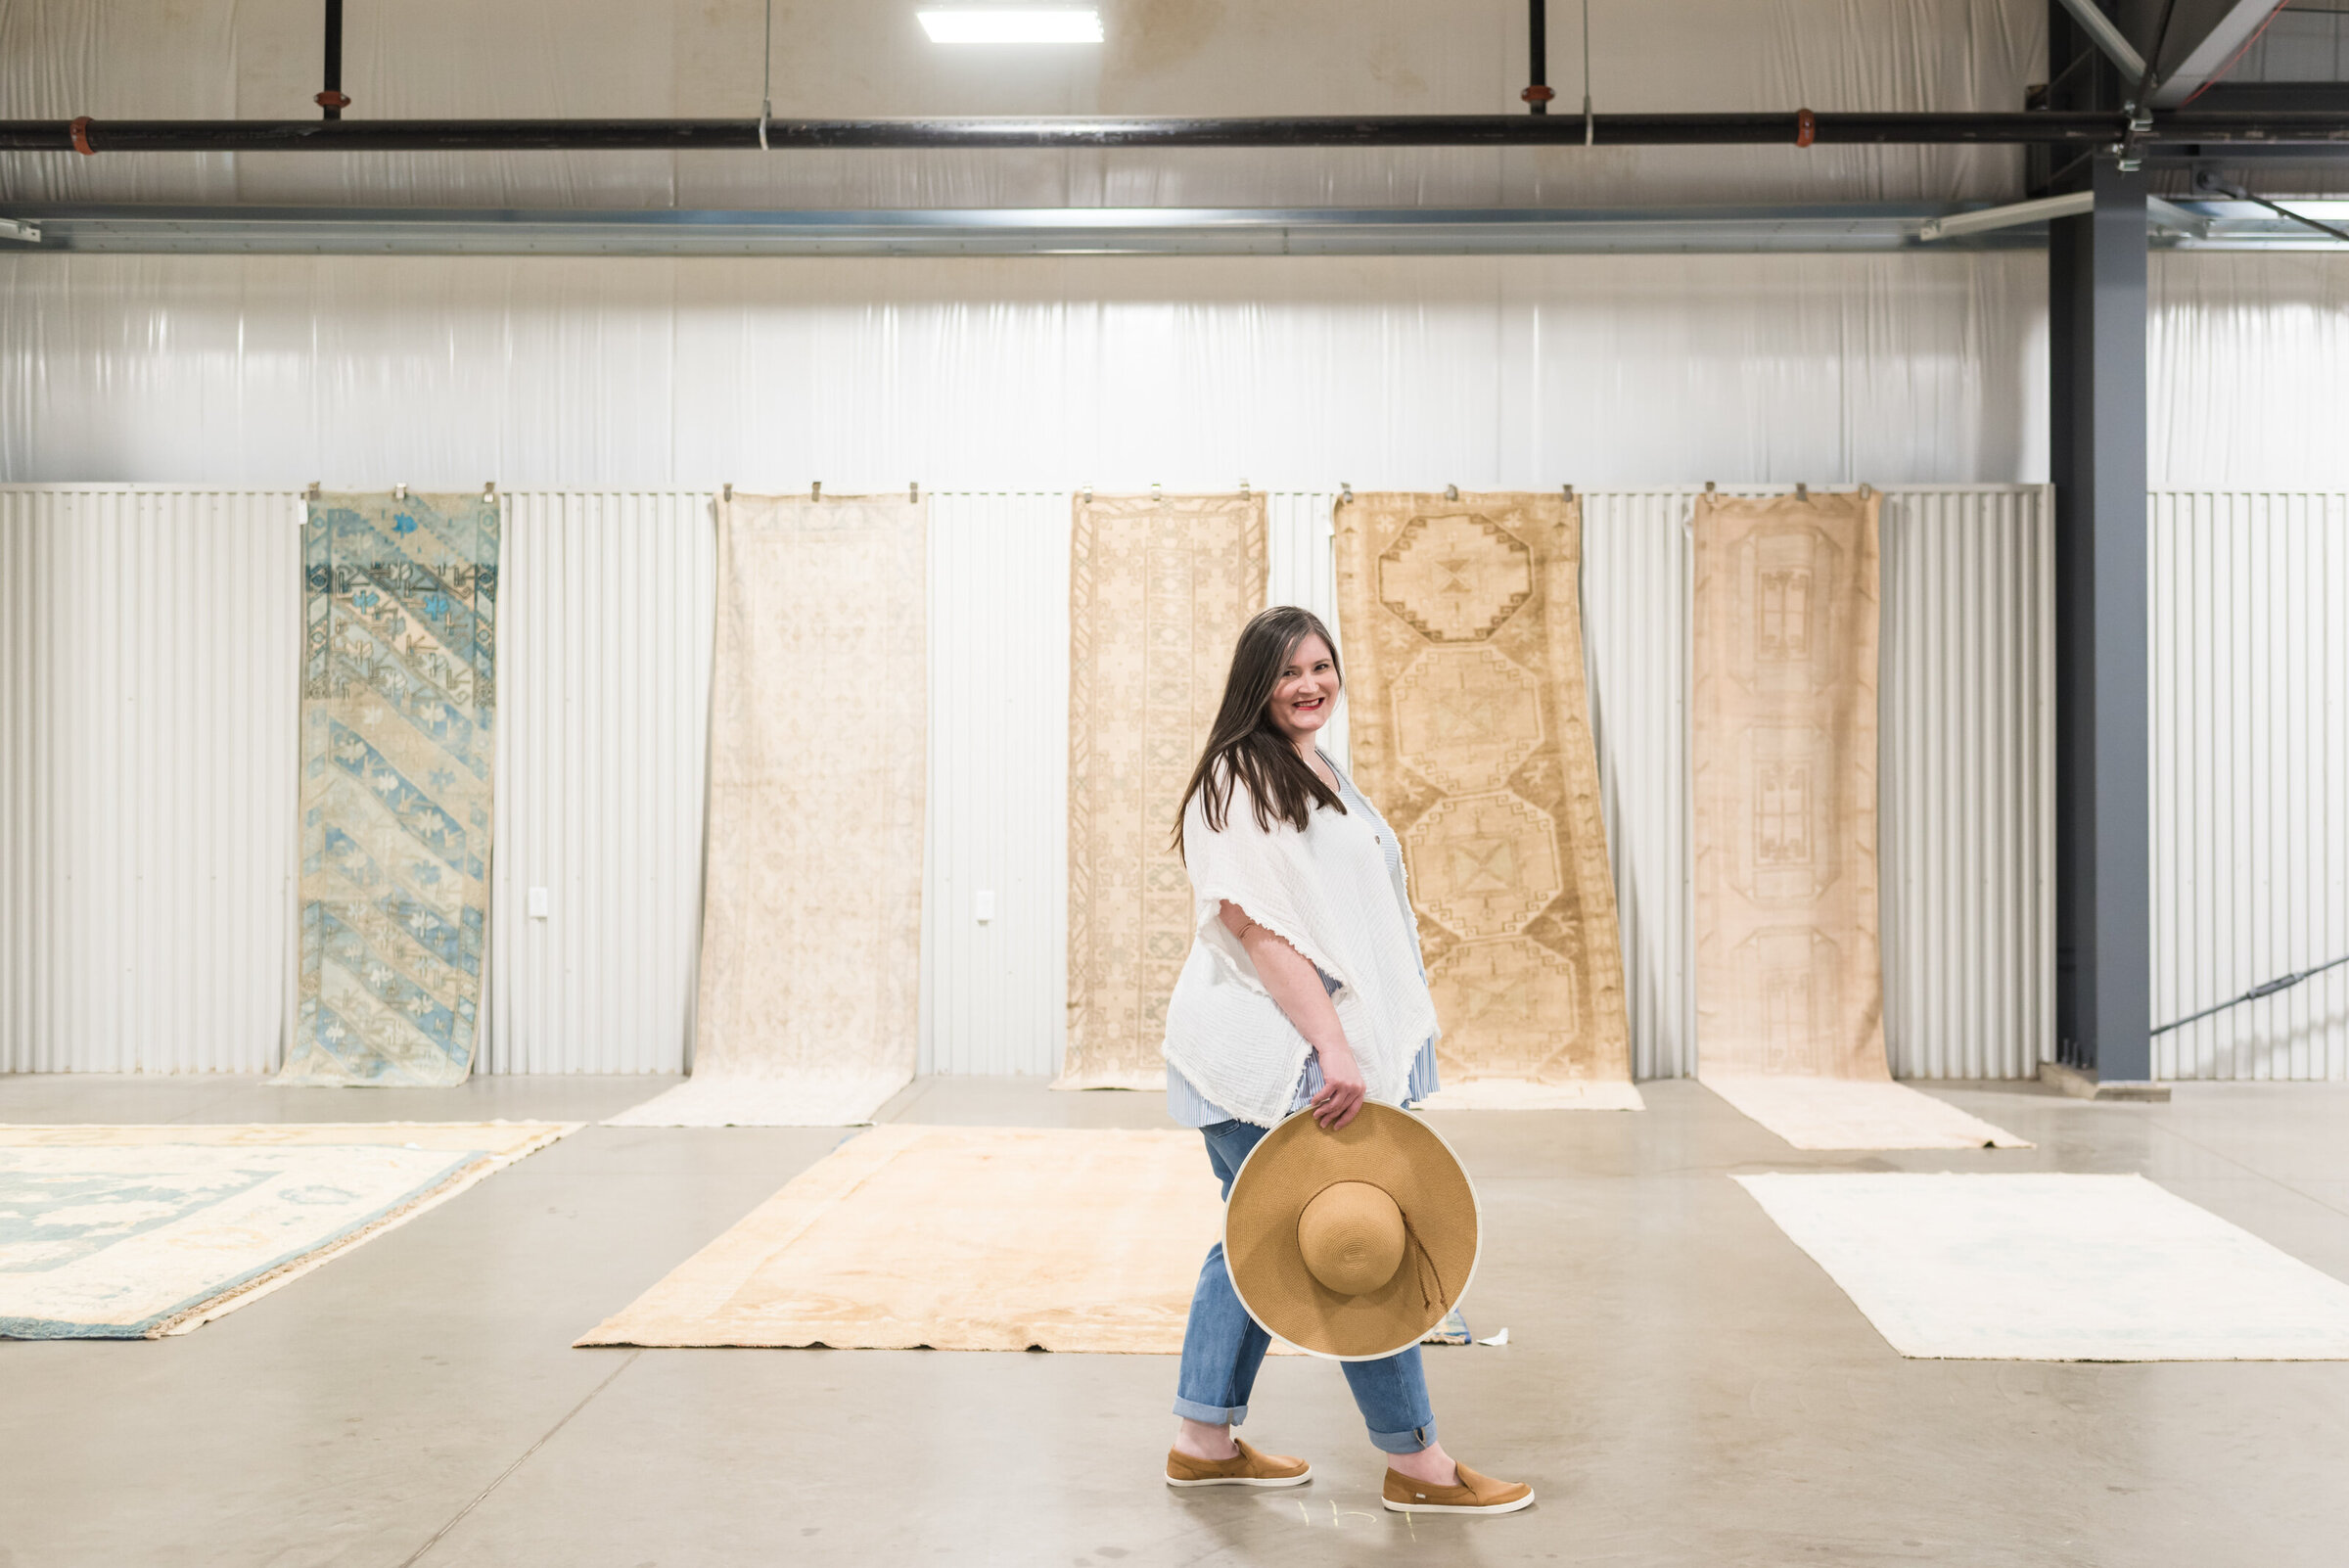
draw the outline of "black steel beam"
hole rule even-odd
[[[2088,174],[2095,208],[2050,224],[2050,459],[2056,493],[2055,544],[2057,1023],[2059,1058],[2107,1082],[2151,1079],[2147,545],[2146,235],[2144,175],[2120,172],[2114,158],[2097,157]]]
[[[769,120],[766,143],[782,150],[902,149],[1500,146],[1582,145],[1586,127],[1552,115],[1457,115],[1235,117],[999,117]],[[83,117],[73,120],[0,120],[0,151],[89,153],[291,151],[333,152],[749,149],[760,144],[758,119],[641,119],[107,120]],[[2118,113],[2100,112],[1816,114],[1812,140],[1820,145],[2033,144],[2085,149],[2117,144],[2127,127]],[[1609,146],[1796,144],[1803,115],[1788,114],[1615,114],[1594,116],[1592,141]],[[2157,115],[2147,144],[2349,145],[2349,112],[2207,114],[2184,111]]]

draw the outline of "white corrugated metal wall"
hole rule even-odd
[[[299,591],[296,495],[112,486],[0,489],[0,1059],[10,1070],[264,1070],[276,1057],[288,978]],[[713,559],[706,492],[526,493],[508,497],[488,1071],[672,1071],[690,1040]],[[1888,1039],[1906,1077],[2012,1076],[2031,1072],[2049,1035],[2048,515],[2039,486],[1958,486],[1887,492],[1882,830]],[[2335,606],[2349,596],[2349,495],[2158,494],[2155,498],[2156,1010],[2165,1018],[2349,947],[2349,810],[2325,783],[2349,769],[2349,661]],[[932,799],[925,1067],[945,1072],[1050,1072],[1058,1057],[1065,958],[1066,493],[934,496]],[[1586,495],[1586,629],[1641,1075],[1691,1071],[1685,728],[1687,487]],[[2337,977],[2168,1038],[2159,1071],[2181,1077],[2349,1077],[2349,1011]],[[1271,597],[1334,615],[1326,492],[1272,493]],[[549,918],[527,916],[531,886],[550,889]],[[978,891],[995,893],[994,919],[976,921]]]
[[[298,499],[291,493],[135,486],[0,487],[0,1071],[259,1071],[275,1063],[290,996],[301,591]]]
[[[2349,953],[2349,493],[2156,491],[2151,508],[2153,930],[2153,1007],[2156,1024],[2181,1018],[2278,977]],[[2349,964],[2297,987],[2155,1038],[2154,1073],[2161,1078],[2349,1079]]]
[[[2054,1043],[2052,491],[2049,486],[1961,486],[1889,488],[1882,514],[1882,630],[1879,674],[1879,871],[1886,1045],[1896,1077],[1929,1079],[2030,1078]]]
[[[938,493],[930,509],[930,767],[924,914],[921,1072],[1048,1074],[1056,1071],[1065,1041],[1069,494],[1064,492]],[[991,894],[992,917],[978,919],[978,895]]]
[[[520,492],[504,499],[487,1027],[478,1064],[485,1073],[679,1072],[685,1064],[695,1004],[715,567],[713,496],[704,491]],[[547,890],[545,917],[529,914],[530,889]]]

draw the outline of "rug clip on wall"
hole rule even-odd
[[[1093,499],[1093,486],[1088,484],[1082,487],[1082,496],[1084,503],[1090,505]]]
[[[496,499],[496,486],[494,481],[485,483],[482,494],[482,499],[484,504],[494,504]]]
[[[720,499],[730,503],[733,497],[734,487],[732,482],[726,482],[721,486]]]
[[[1250,495],[1250,484],[1244,477],[1239,483],[1238,492],[1242,499],[1247,499]]]
[[[1351,503],[1354,499],[1354,493],[1351,488],[1351,484],[1345,482],[1341,482],[1339,499],[1339,505]]]
[[[1164,505],[1164,498],[1161,484],[1154,482],[1151,486],[1151,496],[1154,502]]]
[[[405,502],[408,498],[408,488],[404,483],[396,483],[393,487],[393,496],[396,501]]]
[[[1808,503],[1810,499],[1807,484],[1803,482],[1797,482],[1795,488],[1795,498],[1802,503]]]
[[[1460,493],[1456,484],[1448,484],[1445,490],[1445,500],[1456,503],[1460,498]]]
[[[918,482],[909,482],[908,492],[908,503],[917,504],[920,500],[920,487]]]
[[[810,490],[810,500],[815,501],[821,501],[821,481],[811,482]]]

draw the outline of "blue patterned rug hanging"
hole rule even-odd
[[[305,639],[302,694],[300,954],[297,1028],[278,1084],[448,1086],[467,1078],[475,1045],[484,967],[495,704],[495,601],[500,524],[496,502],[475,495],[345,494],[310,501],[303,535]]]

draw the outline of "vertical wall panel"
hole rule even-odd
[[[2028,1078],[2053,1053],[2052,492],[2040,485],[1891,489],[1882,512],[1882,652],[1880,664],[1879,865],[1887,1048],[1896,1077],[1926,1079]]]
[[[290,493],[91,486],[0,488],[0,1071],[257,1072],[274,1066],[282,1045],[292,904],[300,607],[298,499]]]
[[[1688,747],[1692,552],[1686,527],[1694,488],[1584,493],[1583,622],[1590,703],[1624,957],[1635,1077],[1685,1077],[1696,1071],[1691,779]]]
[[[489,1025],[479,1069],[492,1073],[677,1073],[689,1055],[696,986],[715,563],[712,496],[704,492],[519,492],[505,497],[498,637],[499,695],[492,868]],[[529,915],[530,889],[547,890],[547,916]]]
[[[923,1073],[1056,1074],[1065,1046],[1070,494],[1063,492],[936,494],[930,510],[930,778],[924,907]],[[991,895],[992,916],[981,922],[976,906],[981,893]]]
[[[2349,493],[2155,491],[2151,508],[2153,1010],[2157,1024],[2178,1019],[2280,976],[2349,953]],[[2154,1071],[2157,1078],[2349,1079],[2349,964],[2294,988],[2155,1038]]]
[[[1335,576],[1333,492],[1319,491],[1272,491],[1268,496],[1268,558],[1267,605],[1292,605],[1312,611],[1329,626],[1343,656],[1346,630],[1340,621]],[[1322,745],[1341,766],[1350,766],[1348,709],[1343,700],[1324,730]]]

